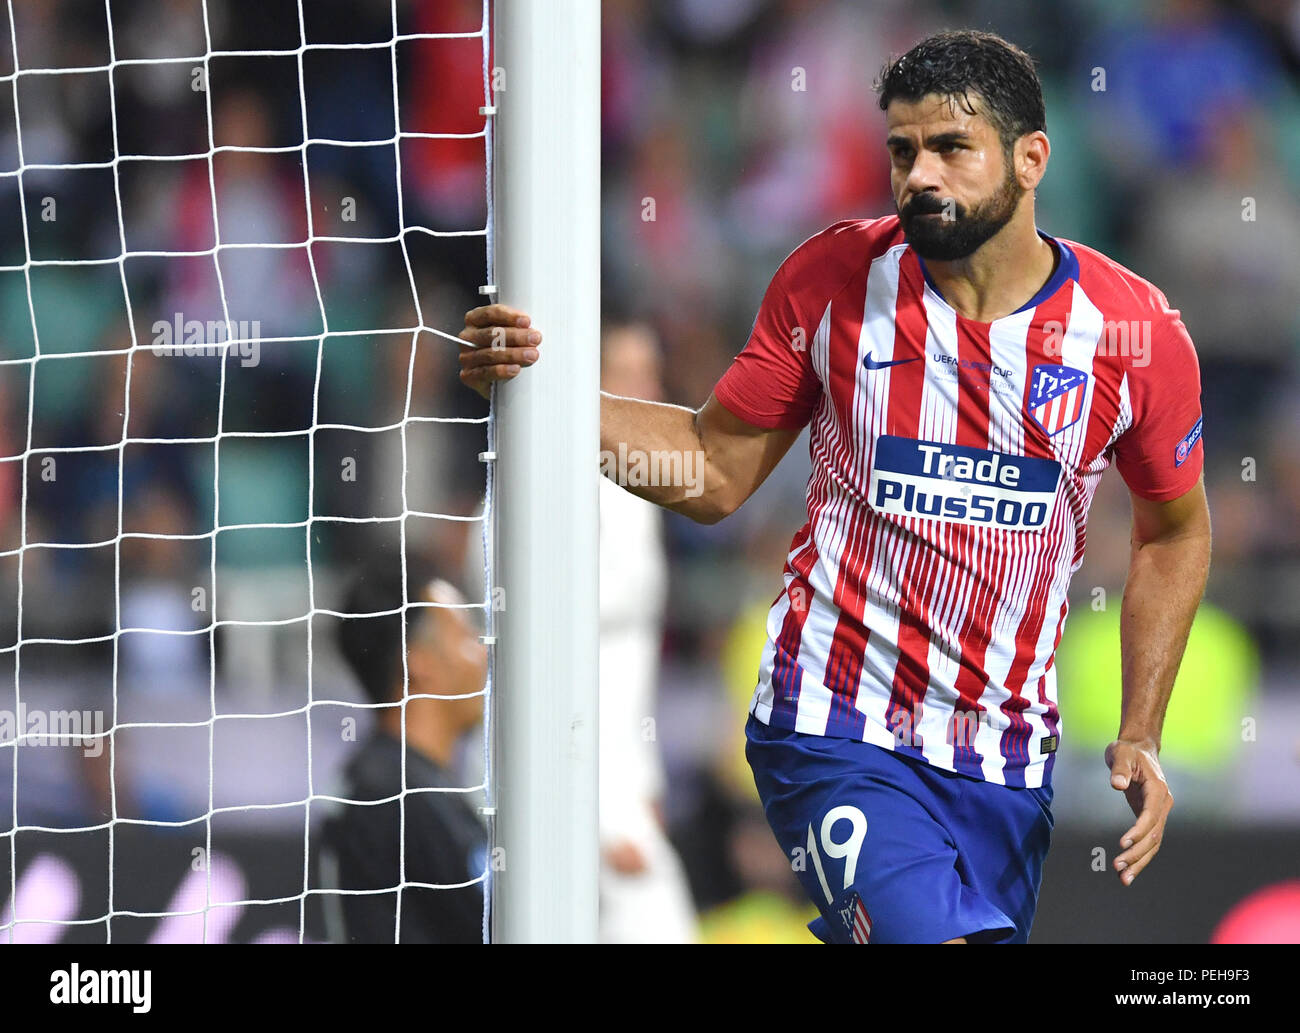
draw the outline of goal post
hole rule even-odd
[[[494,115],[495,299],[528,312],[543,335],[542,360],[525,375],[494,390],[497,499],[496,552],[503,606],[494,615],[493,725],[496,803],[492,937],[495,942],[593,942],[596,938],[598,859],[597,803],[598,747],[598,508],[600,273],[600,0],[495,0],[496,73],[504,76]]]

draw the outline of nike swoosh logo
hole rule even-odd
[[[864,367],[869,370],[876,370],[916,361],[919,357],[904,359],[882,361],[873,359],[872,355],[868,354],[863,360]]]

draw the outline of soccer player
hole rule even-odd
[[[343,605],[344,613],[384,615],[344,618],[338,626],[338,644],[347,663],[378,709],[373,732],[349,760],[344,798],[363,802],[340,806],[323,829],[322,873],[328,888],[367,892],[324,895],[330,938],[352,943],[394,943],[399,877],[399,849],[404,824],[405,881],[456,888],[402,888],[401,943],[482,943],[483,885],[487,856],[487,833],[463,792],[453,791],[459,784],[450,771],[457,740],[481,722],[487,652],[465,610],[462,594],[423,563],[412,558],[407,571],[407,599],[439,606],[409,606],[401,613],[403,590],[400,570],[369,569],[354,578]],[[406,625],[406,655],[403,661],[403,621]],[[406,684],[414,699],[404,700]]]
[[[1053,655],[1065,623],[1068,582],[1083,559],[1086,516],[1101,475],[1114,462],[1133,502],[1130,568],[1122,605],[1121,707],[1117,738],[1104,752],[1112,787],[1123,792],[1137,820],[1121,835],[1113,870],[1129,886],[1157,854],[1173,800],[1157,758],[1165,709],[1209,566],[1210,524],[1203,486],[1199,370],[1187,329],[1158,288],[1096,251],[1037,229],[1033,197],[1050,155],[1041,87],[1030,57],[998,36],[963,30],[929,37],[886,67],[878,82],[897,215],[836,223],[798,246],[772,278],[747,343],[699,410],[601,395],[601,447],[696,452],[705,462],[704,491],[638,485],[628,490],[702,522],[717,522],[741,506],[810,423],[808,522],[794,535],[771,613],[747,730],[747,754],[769,822],[821,914],[810,928],[827,942],[1024,942],[1029,934],[1051,830],[1051,773],[1062,732]],[[523,313],[495,304],[467,313],[461,379],[482,392],[537,360],[540,336]],[[487,347],[504,326],[504,347]]]

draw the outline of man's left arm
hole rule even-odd
[[[1157,854],[1173,799],[1158,760],[1164,717],[1188,635],[1206,583],[1210,557],[1210,520],[1202,475],[1192,489],[1174,500],[1157,502],[1131,492],[1133,515],[1130,567],[1124,591],[1121,616],[1122,704],[1119,737],[1106,749],[1105,760],[1111,772],[1111,787],[1124,792],[1137,820],[1121,837],[1122,852],[1112,863],[1125,885],[1129,885]]]

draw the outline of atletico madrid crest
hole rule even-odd
[[[1031,371],[1029,396],[1027,406],[1030,416],[1051,437],[1077,422],[1082,415],[1089,374],[1071,367],[1053,364],[1038,364]]]
[[[871,922],[870,917],[858,894],[854,892],[839,912],[843,922],[853,943],[862,944],[868,944],[871,930]]]

